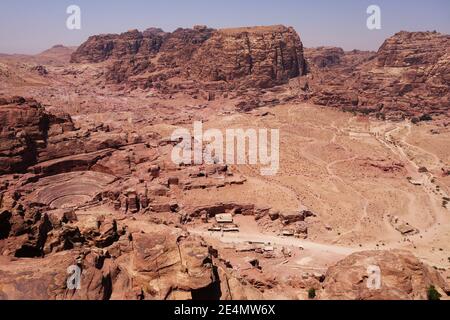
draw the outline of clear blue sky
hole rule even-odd
[[[414,31],[436,30],[443,33],[450,34],[450,0],[316,0],[183,0],[69,0],[0,0],[0,52],[9,53],[37,53],[50,47],[55,44],[79,45],[91,35],[102,33],[117,33],[136,28],[142,30],[152,26],[160,27],[167,31],[171,31],[178,27],[191,27],[196,24],[204,24],[215,28],[241,26],[282,24],[292,26],[298,31],[305,46],[310,47],[324,45],[340,46],[347,50],[356,49],[378,49],[384,39],[401,30]],[[371,4],[380,5],[382,12],[382,30],[370,31],[366,28],[366,9]],[[71,3],[80,6],[82,11],[82,29],[73,31],[66,29],[65,22],[67,18],[66,9]]]

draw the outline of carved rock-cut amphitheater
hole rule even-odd
[[[32,193],[30,198],[39,203],[45,204],[53,209],[59,209],[76,207],[87,203],[93,200],[100,193],[104,191],[106,187],[115,181],[115,177],[107,174],[90,171],[80,172],[65,173],[40,179],[32,188],[36,190]]]

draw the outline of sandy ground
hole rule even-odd
[[[432,147],[437,136],[424,133],[431,130],[430,125],[413,126],[409,122],[389,123],[365,119],[351,114],[305,104],[279,106],[265,110],[258,110],[258,114],[268,110],[272,115],[262,117],[254,115],[240,115],[232,117],[232,128],[247,128],[255,125],[260,128],[279,128],[281,133],[280,160],[280,171],[275,177],[260,176],[258,168],[249,166],[236,166],[237,170],[248,178],[249,182],[243,186],[215,190],[204,195],[199,191],[188,192],[186,196],[196,201],[223,201],[252,202],[274,208],[292,209],[302,204],[310,208],[318,215],[310,225],[308,242],[287,239],[323,255],[320,245],[308,247],[308,243],[325,244],[335,253],[370,249],[406,248],[434,266],[448,268],[450,210],[443,207],[442,200],[447,194],[448,186],[441,174],[441,167],[448,167],[449,150],[445,148],[445,141],[450,141],[448,131],[437,135],[438,147]],[[405,237],[389,223],[388,215],[395,215],[419,230],[417,235]],[[254,231],[250,232],[241,231],[240,235],[233,236],[241,242],[256,238],[286,246],[286,240]],[[225,129],[224,125],[231,122],[218,117],[207,122],[208,127]],[[389,165],[401,164],[398,170],[389,171]],[[419,173],[418,169],[423,166],[428,167],[429,173]],[[418,186],[409,183],[408,177],[423,184]],[[231,235],[221,239],[229,243]],[[381,168],[374,166],[381,163]]]

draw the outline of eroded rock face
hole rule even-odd
[[[401,67],[424,66],[437,64],[448,56],[448,41],[450,41],[450,36],[437,33],[438,32],[408,32],[402,31],[387,39],[380,48],[377,55],[377,64],[381,67]]]
[[[49,117],[45,113],[40,104],[33,100],[27,100],[18,96],[17,98],[9,98],[1,99],[0,104],[0,122],[1,126],[0,135],[0,174],[22,171],[35,162],[38,156],[38,149],[44,147],[49,125]]]
[[[383,118],[387,117],[396,120],[406,117],[418,117],[430,114],[448,114],[450,103],[450,87],[449,83],[450,58],[448,49],[450,45],[450,36],[433,32],[400,32],[385,41],[376,54],[357,54],[353,52],[345,53],[338,64],[336,58],[326,49],[309,51],[311,61],[315,62],[319,67],[312,71],[315,78],[308,82],[309,96],[313,102],[322,105],[332,106],[365,113],[374,113]],[[320,65],[326,64],[329,68],[321,69]]]
[[[0,99],[1,141],[0,162],[0,299],[224,299],[305,298],[309,289],[314,288],[323,299],[426,299],[426,288],[433,283],[441,292],[447,290],[436,272],[409,254],[395,251],[357,253],[330,268],[327,275],[304,273],[298,267],[313,258],[315,268],[315,253],[296,246],[237,244],[235,248],[212,240],[206,230],[220,213],[234,219],[230,229],[253,227],[264,235],[283,237],[283,241],[297,241],[292,236],[317,240],[318,229],[326,230],[330,237],[339,232],[334,224],[326,225],[319,210],[317,216],[304,207],[286,202],[287,208],[267,189],[260,189],[275,206],[262,205],[249,190],[256,181],[233,166],[218,164],[175,165],[169,156],[176,141],[168,137],[173,128],[226,115],[230,124],[236,120],[234,111],[254,113],[251,121],[264,118],[268,124],[277,123],[277,112],[252,110],[263,107],[299,103],[300,94],[321,104],[396,116],[417,113],[409,103],[402,112],[394,110],[403,102],[430,98],[446,79],[445,55],[433,43],[433,52],[425,48],[427,41],[443,37],[434,34],[400,35],[388,40],[378,53],[356,51],[348,52],[330,47],[307,50],[308,74],[284,85],[279,85],[306,72],[300,39],[292,29],[281,26],[216,30],[199,26],[168,33],[155,29],[92,37],[73,55],[73,62],[98,64],[94,66],[70,66],[64,71],[45,65],[54,84],[33,91],[46,104],[46,110],[33,100],[18,98]],[[356,157],[345,161],[359,168],[365,177],[405,177],[409,173],[403,161],[396,158]],[[70,116],[60,113],[57,85],[70,86],[76,96]],[[367,263],[381,266],[383,286],[379,291],[366,290]],[[66,289],[67,267],[74,265],[82,268],[82,288],[75,291]],[[404,238],[419,231],[400,218],[393,217],[388,221]],[[324,148],[335,148],[340,153],[338,134]],[[411,70],[428,73],[424,76],[408,78]],[[219,192],[232,192],[224,200],[218,199]],[[290,269],[289,258],[294,268],[293,275],[285,275]],[[412,85],[402,94],[398,87]],[[442,175],[448,176],[449,168],[442,168]],[[132,88],[141,83],[147,90]],[[105,82],[124,84],[110,87]],[[330,250],[332,260],[339,253]],[[363,117],[355,117],[356,127]],[[330,262],[317,261],[327,267]],[[305,84],[300,90],[296,83]]]
[[[0,299],[71,299],[76,300],[135,299],[157,300],[168,299],[172,300],[189,299],[229,299],[233,297],[249,298],[258,296],[256,290],[246,287],[236,278],[215,263],[209,247],[199,238],[182,234],[164,226],[144,223],[144,229],[151,229],[151,232],[133,229],[131,233],[127,233],[97,247],[79,247],[75,249],[61,247],[62,251],[47,256],[39,260],[15,259],[5,256],[0,256]],[[69,266],[78,266],[81,271],[80,289],[76,290],[67,289],[68,270]],[[67,238],[71,236],[82,237],[76,228],[65,226],[64,233],[58,234]],[[115,227],[109,227],[108,221],[103,223],[106,229],[100,227],[99,232],[105,236]]]
[[[212,81],[224,81],[229,82],[237,80],[243,86],[265,88],[284,83],[289,79],[306,74],[306,64],[303,57],[303,48],[300,38],[293,28],[289,28],[282,26],[273,26],[271,27],[262,27],[227,29],[217,31],[212,36],[198,51],[193,61],[192,68],[192,74],[201,79],[205,78]]]
[[[119,281],[128,278],[133,278],[134,291],[140,291],[143,299],[192,299],[193,292],[207,288],[220,281],[214,274],[212,260],[208,251],[208,247],[196,239],[191,237],[185,238],[170,232],[164,228],[158,227],[155,233],[147,234],[136,233],[132,235],[134,251],[128,256],[121,257],[118,262],[123,272]],[[216,299],[220,299],[220,291],[215,291]]]
[[[149,56],[158,52],[162,44],[164,36],[167,35],[161,30],[155,30],[142,33],[137,30],[132,30],[119,35],[115,34],[97,35],[91,37],[84,43],[72,54],[71,61],[75,63],[102,62],[111,58],[123,58],[135,55]]]
[[[319,47],[317,48],[309,48],[305,49],[305,55],[308,61],[308,66],[310,67],[314,66],[318,68],[324,68],[332,66],[341,64],[343,58],[345,54],[344,50],[342,48],[332,47]]]
[[[0,282],[1,284],[0,295],[1,300],[79,300],[105,300],[110,298],[112,290],[112,282],[119,269],[99,250],[79,250],[61,252],[47,258],[34,260],[32,264],[28,259],[12,259],[8,257],[0,257]],[[70,266],[78,266],[81,271],[81,287],[77,290],[70,290],[67,286],[67,278],[72,274],[67,271]]]
[[[423,300],[427,299],[427,289],[433,284],[440,292],[447,291],[445,280],[440,276],[438,272],[420,261],[411,253],[407,251],[397,250],[390,251],[373,251],[359,252],[351,255],[329,268],[325,276],[325,280],[323,284],[323,290],[320,299],[369,300]],[[381,271],[381,289],[369,289],[367,283],[369,275],[368,270],[368,266],[378,266]]]
[[[202,26],[198,26],[193,29],[178,29],[172,33],[165,33],[159,29],[150,29],[142,33],[136,30],[118,35],[93,36],[72,55],[72,62],[106,63],[106,82],[128,85],[132,87],[157,88],[164,92],[177,92],[182,88],[191,90],[200,89],[223,91],[246,88],[269,88],[286,83],[290,79],[310,74],[309,78],[301,79],[303,93],[298,96],[320,105],[332,106],[365,113],[373,113],[380,117],[396,120],[406,117],[419,117],[425,114],[447,114],[450,103],[449,82],[448,78],[450,61],[448,50],[450,36],[432,32],[401,32],[386,40],[377,53],[361,51],[344,52],[341,48],[323,47],[304,50],[299,37],[294,29],[282,26],[255,27],[215,30]],[[245,111],[256,107],[237,107]]]
[[[22,172],[39,161],[39,159],[43,157],[42,153],[46,150],[49,140],[55,136],[70,131],[74,130],[72,121],[69,116],[63,114],[58,116],[46,112],[40,103],[32,99],[26,99],[22,97],[14,97],[12,98],[0,98],[0,121],[1,125],[0,130],[0,174]]]
[[[94,63],[110,61],[106,75],[107,80],[117,83],[128,82],[137,82],[148,86],[180,75],[186,79],[195,80],[231,83],[236,86],[242,86],[264,88],[286,83],[289,79],[306,74],[306,64],[303,57],[303,48],[299,37],[293,28],[289,28],[282,26],[260,27],[215,30],[202,26],[197,26],[192,29],[178,29],[171,33],[165,33],[159,29],[148,29],[142,33],[136,30],[118,35],[103,35],[90,37],[72,56],[72,62],[79,63]]]

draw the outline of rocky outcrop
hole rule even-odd
[[[209,286],[213,287],[215,282],[220,282],[213,269],[212,259],[206,246],[193,237],[178,237],[164,228],[158,227],[156,232],[149,234],[133,234],[133,250],[129,256],[123,256],[117,261],[123,271],[118,281],[126,283],[128,279],[133,278],[132,285],[136,287],[129,291],[139,291],[143,299],[192,299],[194,294],[202,289],[206,291]],[[211,288],[210,294],[216,294],[216,299],[220,299],[220,292]]]
[[[42,52],[37,55],[31,57],[32,61],[38,64],[38,66],[36,66],[37,70],[41,76],[47,75],[47,70],[39,65],[56,66],[63,66],[67,64],[71,60],[71,55],[76,49],[76,47],[68,47],[58,44]]]
[[[377,55],[377,65],[380,67],[400,67],[427,66],[436,65],[436,67],[443,67],[438,64],[448,57],[448,45],[450,40],[450,36],[437,33],[438,32],[410,32],[402,31],[387,39],[380,48]]]
[[[371,251],[359,252],[351,255],[329,268],[325,276],[325,280],[323,284],[323,291],[320,296],[321,299],[354,300],[427,300],[427,291],[432,284],[443,296],[448,290],[445,280],[441,277],[437,271],[417,259],[410,251],[394,250],[390,251]],[[381,271],[380,275],[381,285],[379,289],[373,285],[368,285],[369,278],[368,267],[375,266]]]
[[[21,97],[0,99],[0,174],[22,171],[37,161],[39,149],[43,149],[45,146],[50,123],[50,119],[49,115],[45,113],[43,108],[39,103],[34,100],[27,100]]]
[[[309,51],[310,59],[319,67],[312,71],[313,77],[308,83],[308,97],[316,104],[343,108],[347,110],[368,113],[373,113],[383,118],[387,117],[395,120],[407,117],[420,117],[424,115],[443,114],[448,114],[450,103],[450,81],[449,77],[450,63],[449,49],[450,43],[450,36],[433,32],[400,32],[387,39],[376,54],[358,54],[351,52],[341,56],[339,63],[336,54],[330,54],[328,49]],[[330,68],[319,68],[325,64]]]
[[[82,130],[77,129],[69,115],[62,113],[51,113],[45,110],[41,104],[32,99],[26,99],[21,97],[5,98],[0,98],[0,174],[21,173],[30,172],[41,175],[54,175],[67,172],[88,170],[92,168],[96,171],[110,174],[123,175],[130,174],[130,168],[154,158],[158,152],[141,143],[142,137],[132,132],[124,132],[120,130],[112,131],[106,126],[87,127]],[[126,146],[132,146],[125,150],[118,150]]]
[[[138,81],[147,86],[151,86],[153,82],[166,79],[180,72],[179,68],[188,62],[201,44],[209,38],[213,30],[201,27],[194,27],[194,29],[184,29],[180,28],[169,34],[157,28],[151,28],[141,32],[133,30],[120,34],[112,34],[92,36],[83,44],[78,49],[72,56],[71,63],[96,63],[108,61],[106,80],[113,83],[118,83]],[[141,79],[130,79],[136,76],[141,76]]]
[[[56,254],[50,258],[38,259],[32,263],[25,259],[19,260],[8,257],[0,256],[0,299],[5,300],[52,300],[56,299],[60,300],[67,299],[80,300],[100,300],[109,299],[111,292],[111,280],[117,270],[114,266],[109,264],[109,261],[104,262],[104,256],[101,252],[93,250],[82,252],[71,252],[67,251]],[[68,273],[68,268],[78,266],[82,272],[82,277],[81,288],[78,290],[71,290],[67,288],[67,279],[73,273]]]
[[[73,155],[80,157],[90,148],[94,151],[105,149],[109,147],[117,147],[127,144],[126,138],[121,140],[113,135],[102,136],[93,134],[92,138],[89,134],[76,131],[71,118],[65,114],[56,115],[47,112],[41,104],[34,100],[20,97],[0,98],[0,121],[2,125],[0,133],[0,174],[15,173],[22,173],[38,163]],[[64,167],[77,167],[77,159],[69,159],[66,164],[58,165],[60,171],[64,172]],[[34,168],[33,171],[45,171],[40,164],[39,168]]]
[[[131,233],[117,235],[115,221],[103,221],[97,231],[90,232],[98,239],[108,240],[96,243],[101,249],[94,247],[81,247],[75,248],[53,241],[54,248],[66,249],[29,263],[28,259],[14,259],[5,255],[0,255],[0,299],[19,299],[40,300],[44,299],[73,300],[106,300],[110,299],[145,300],[201,300],[238,298],[245,299],[259,297],[257,291],[225,270],[215,258],[212,250],[199,238],[178,232],[164,226],[140,222],[140,227],[131,227]],[[82,242],[80,233],[77,228],[67,225],[58,234],[61,238]],[[81,270],[79,288],[75,291],[66,286],[72,273],[69,268],[77,267]],[[55,240],[56,233],[51,236]]]
[[[163,39],[166,34],[160,30],[155,30],[142,33],[137,30],[132,30],[119,35],[115,34],[97,35],[91,37],[76,50],[72,55],[71,62],[76,63],[97,63],[105,61],[112,58],[118,59],[133,56],[141,56],[148,57],[157,53],[162,45]]]
[[[319,47],[317,48],[305,48],[305,56],[307,59],[309,68],[310,67],[325,68],[337,65],[340,65],[345,54],[344,50],[342,48],[332,47]]]
[[[25,202],[18,201],[16,194],[2,194],[0,204],[0,221],[1,225],[0,242],[0,251],[2,255],[10,255],[23,258],[23,257],[30,258],[43,256],[43,249],[47,239],[47,234],[53,227],[50,219],[41,205]]]
[[[349,52],[333,47],[321,47],[304,50],[299,37],[294,29],[282,26],[255,27],[215,30],[202,26],[197,26],[192,29],[178,29],[172,33],[166,33],[159,29],[149,29],[143,32],[135,30],[118,35],[102,35],[89,38],[72,56],[72,63],[106,63],[105,77],[107,82],[147,88],[154,87],[164,92],[176,92],[182,89],[203,89],[221,91],[245,88],[269,88],[286,83],[290,79],[311,73],[308,77],[299,80],[302,91],[300,97],[317,104],[342,108],[346,110],[374,114],[382,118],[397,119],[419,117],[424,115],[447,114],[450,105],[449,78],[450,59],[448,52],[449,36],[433,32],[401,32],[386,40],[377,53],[353,50]],[[237,108],[247,110],[255,107]]]
[[[72,56],[72,63],[97,63],[107,61],[106,80],[115,83],[137,83],[146,87],[160,85],[166,80],[178,76],[188,80],[198,80],[206,82],[218,82],[222,86],[241,86],[263,88],[285,83],[290,79],[306,73],[306,64],[303,57],[303,48],[299,37],[293,28],[281,26],[259,27],[215,30],[202,26],[196,26],[192,29],[178,29],[171,33],[166,33],[159,29],[152,28],[142,32],[135,30],[118,35],[103,35],[90,37]]]
[[[160,54],[158,57],[158,65],[168,68],[186,67],[187,63],[191,64],[191,59],[198,50],[215,32],[215,30],[207,27],[198,25],[200,26],[195,26],[191,29],[179,28],[165,37],[160,49]]]
[[[289,28],[282,26],[272,26],[270,27],[262,27],[227,29],[220,30],[214,33],[211,38],[202,45],[195,56],[191,68],[193,77],[215,81],[232,82],[238,80],[235,85],[242,85],[248,87],[266,88],[285,83],[290,79],[306,74],[306,65],[303,55],[303,48],[300,38],[293,28]]]

